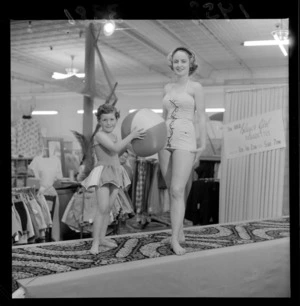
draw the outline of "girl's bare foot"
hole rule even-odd
[[[176,255],[184,255],[186,252],[186,250],[180,246],[178,242],[173,240],[172,239],[171,246],[172,249]]]

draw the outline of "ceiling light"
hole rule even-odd
[[[34,32],[32,30],[32,25],[30,20],[28,23],[28,25],[27,32],[30,33]]]
[[[77,110],[78,115],[79,114],[83,114],[84,112],[84,110]],[[93,113],[96,113],[97,111],[98,110],[93,110]]]
[[[109,36],[113,34],[115,30],[115,22],[112,20],[108,20],[110,21],[106,21],[103,27],[103,32],[105,36]]]
[[[288,36],[288,31],[278,30],[273,32],[272,31],[273,38],[274,36],[275,41],[277,41],[280,48],[283,54],[286,56],[288,55],[284,47],[283,48],[282,40],[285,40]]]
[[[31,113],[33,115],[57,115],[58,113],[58,111],[38,111],[36,110]]]
[[[205,112],[214,112],[212,113],[219,112],[225,112],[225,108],[205,108]]]
[[[60,73],[56,72],[53,73],[52,76],[53,79],[65,79],[70,77],[75,76],[79,78],[84,78],[85,76],[85,74],[83,73],[78,73],[79,70],[75,68],[73,68],[73,61],[75,56],[73,55],[71,55],[71,68],[67,68],[65,69],[67,73],[65,74]]]
[[[276,30],[271,32],[271,36],[272,35],[274,39],[270,40],[252,41],[246,41],[242,43],[242,45],[247,46],[269,46],[274,45],[279,46],[279,47],[284,55],[286,56],[288,55],[286,50],[283,45],[288,45],[289,43],[289,34],[288,30],[283,30],[282,26],[282,22],[281,20],[281,24],[276,24]]]
[[[277,45],[279,44],[278,41],[274,40],[262,40],[260,41],[246,41],[242,44],[245,46],[268,46]],[[280,42],[284,45],[288,45],[289,44],[289,40],[287,39]]]
[[[163,110],[161,109],[151,109],[153,112],[158,113],[163,113]],[[129,113],[131,113],[137,110],[138,109],[133,109],[129,110]]]

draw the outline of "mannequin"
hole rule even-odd
[[[60,227],[58,207],[59,207],[59,198],[57,192],[53,186],[54,182],[59,179],[63,177],[62,173],[61,162],[59,158],[55,156],[48,157],[47,150],[44,146],[34,158],[28,167],[28,171],[34,174],[35,178],[39,179],[39,184],[40,184],[37,196],[43,198],[44,195],[56,196],[56,207],[53,218],[52,239],[56,241],[60,240]]]

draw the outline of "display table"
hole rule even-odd
[[[54,187],[58,195],[59,201],[57,201],[53,218],[53,231],[52,229],[53,237],[52,237],[55,241],[59,241],[64,240],[70,235],[74,232],[64,223],[61,220],[65,210],[69,202],[73,195],[76,191],[79,185],[79,184],[75,183],[65,184],[67,183],[62,183],[58,181],[58,183],[57,181],[53,187]]]

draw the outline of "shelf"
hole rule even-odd
[[[12,187],[21,187],[26,186],[28,177],[29,177],[27,172],[28,168],[28,166],[32,160],[32,158],[26,157],[12,157],[11,160],[12,167],[11,169]],[[20,172],[17,171],[19,170]]]

